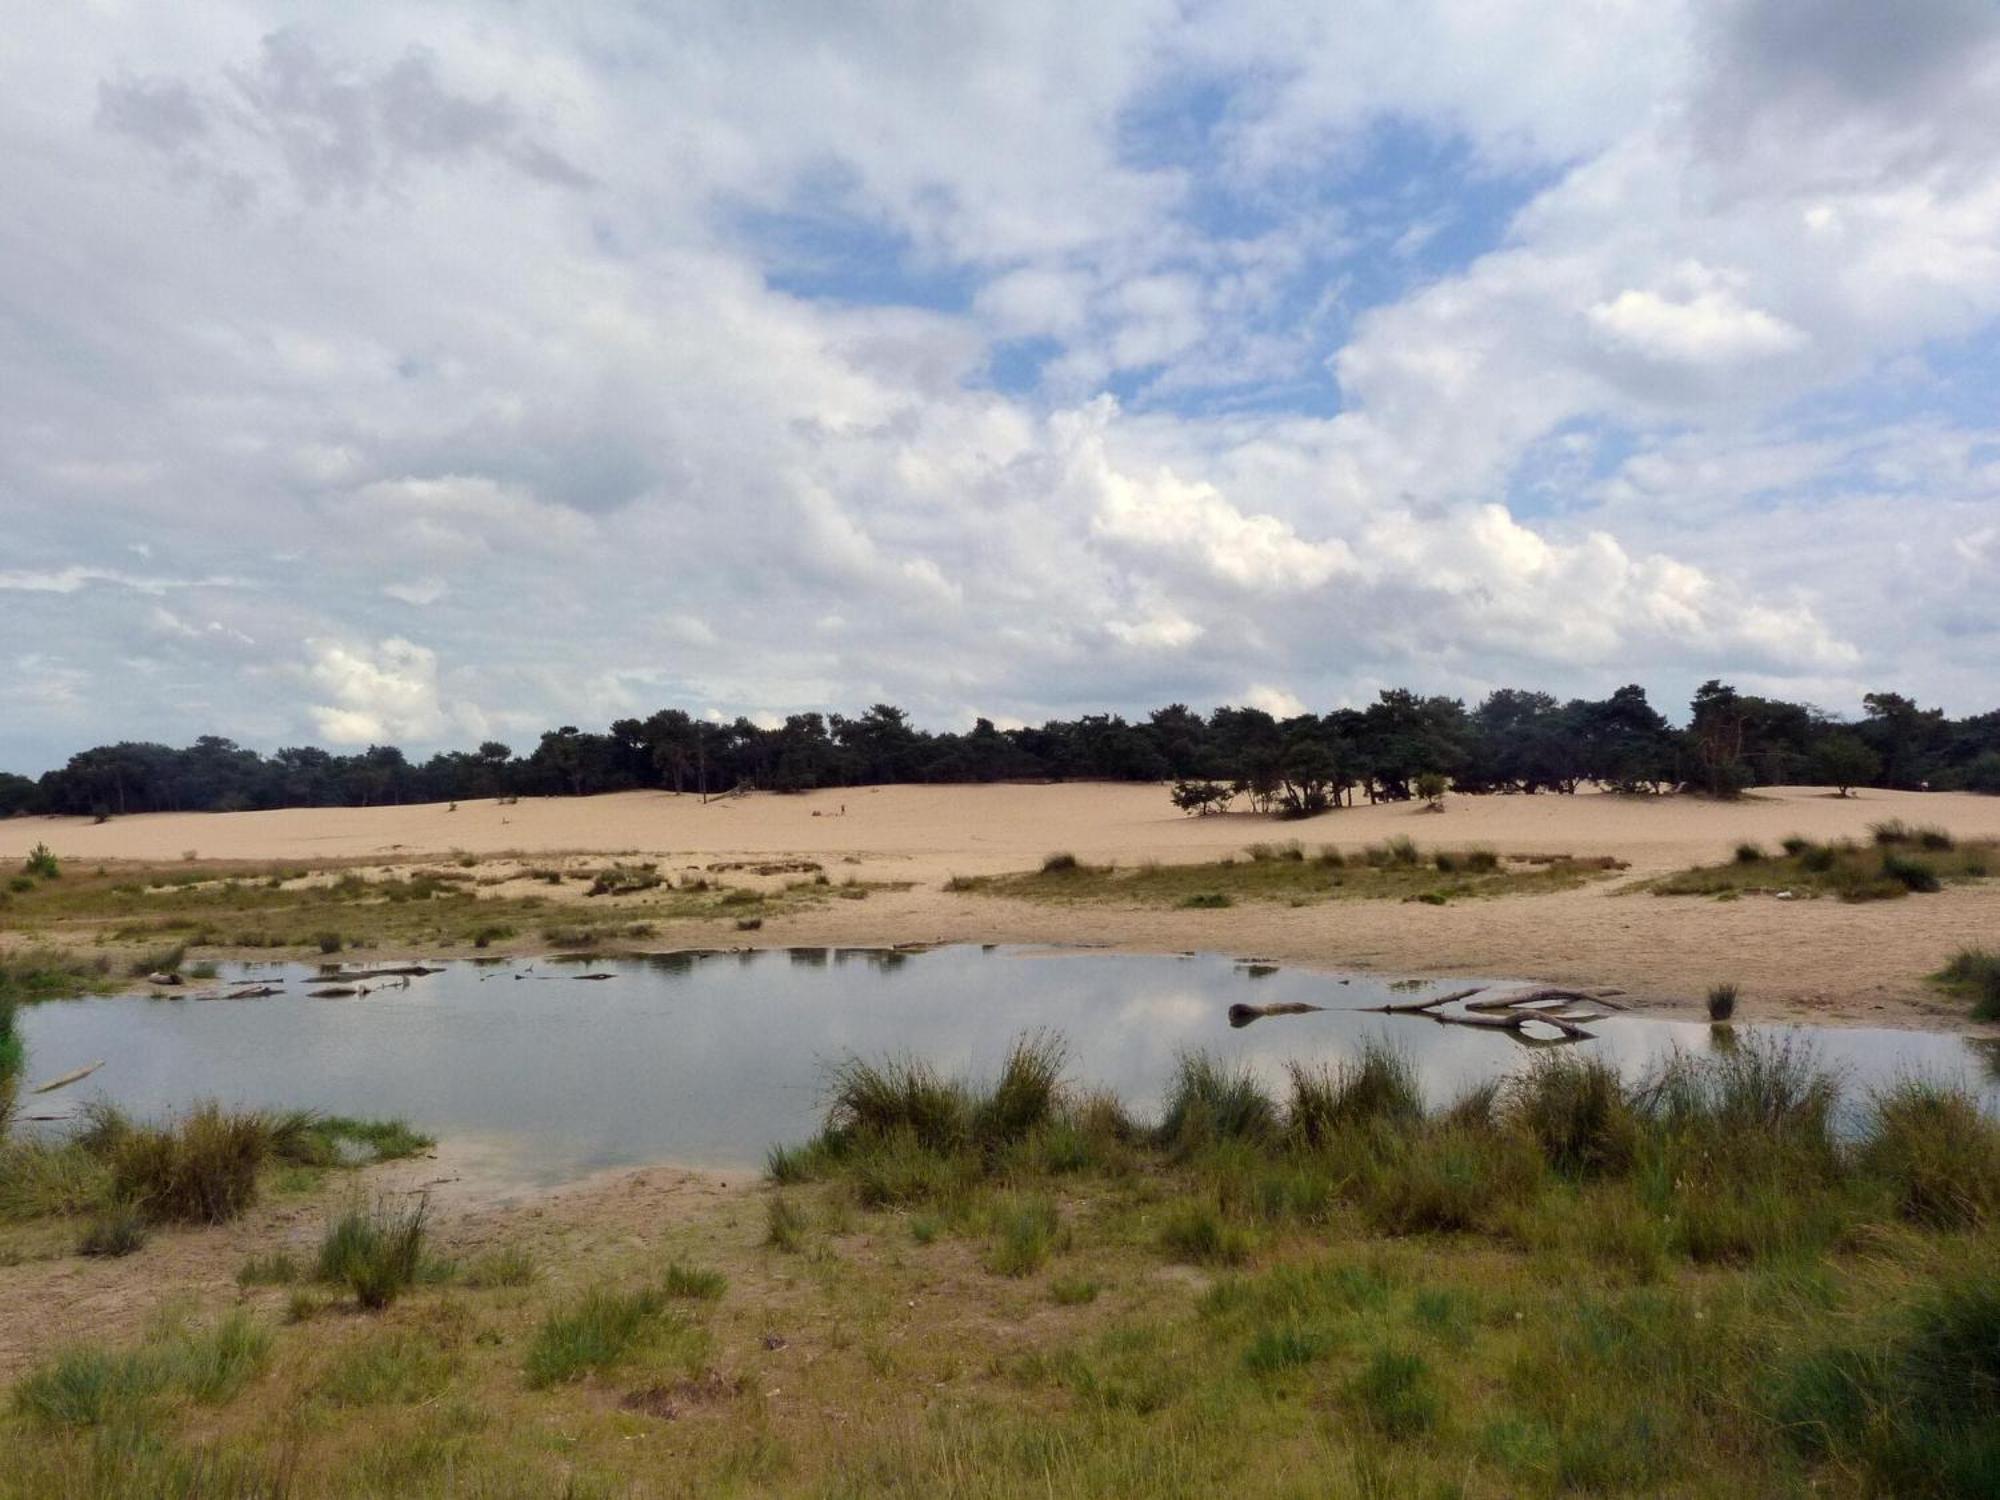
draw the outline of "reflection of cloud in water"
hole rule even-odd
[[[1213,1012],[1214,1000],[1197,993],[1183,992],[1155,994],[1137,997],[1124,1001],[1117,1010],[1118,1023],[1129,1025],[1150,1024],[1168,1026],[1178,1030],[1191,1029]]]
[[[1375,1036],[1409,1055],[1432,1102],[1444,1102],[1472,1082],[1526,1066],[1532,1054],[1497,1035],[1364,1011],[1390,998],[1384,981],[1287,968],[1253,980],[1229,957],[1053,956],[960,947],[907,955],[864,950],[705,955],[601,964],[619,977],[591,985],[543,965],[523,983],[510,970],[453,965],[405,990],[344,1002],[300,998],[307,967],[289,967],[293,996],[234,1004],[96,999],[34,1008],[23,1017],[28,1047],[53,1072],[73,1059],[108,1059],[93,1081],[121,1105],[150,1114],[210,1095],[241,1104],[303,1106],[354,1114],[400,1115],[477,1155],[480,1174],[540,1183],[634,1162],[667,1160],[723,1166],[754,1165],[772,1143],[803,1138],[819,1125],[824,1064],[848,1055],[914,1054],[945,1070],[989,1076],[1020,1032],[1049,1027],[1067,1039],[1073,1080],[1115,1090],[1138,1112],[1155,1111],[1177,1053],[1194,1047],[1246,1064],[1277,1088],[1287,1061],[1338,1062]],[[1964,1075],[1971,1055],[1958,1037],[1830,1029],[1812,1034],[1824,1059],[1864,1081],[1901,1066]],[[1708,1025],[1619,1020],[1602,1023],[1592,1049],[1635,1075],[1675,1042],[1692,1051],[1711,1045]],[[1226,1007],[1236,1001],[1313,1003],[1334,1008],[1231,1030]]]

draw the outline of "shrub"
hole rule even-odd
[[[1496,872],[1500,866],[1500,857],[1496,851],[1484,848],[1475,848],[1466,852],[1463,857],[1466,869],[1470,872],[1483,874]]]
[[[22,868],[24,875],[52,880],[60,877],[61,872],[59,859],[45,842],[38,842],[27,855]]]
[[[1540,1148],[1547,1162],[1561,1174],[1582,1178],[1615,1175],[1629,1167],[1637,1142],[1636,1122],[1629,1097],[1615,1067],[1600,1059],[1559,1056],[1542,1058],[1513,1084],[1511,1111]]]
[[[150,1234],[144,1216],[130,1205],[116,1205],[92,1222],[78,1242],[78,1255],[95,1258],[120,1258],[142,1249]]]
[[[1045,874],[1062,874],[1078,872],[1082,867],[1076,856],[1070,852],[1059,852],[1048,855],[1041,864],[1041,871]]]
[[[1277,1123],[1277,1108],[1247,1067],[1228,1067],[1203,1051],[1180,1053],[1160,1129],[1161,1139],[1182,1153],[1216,1140],[1259,1139],[1272,1135]]]
[[[1732,1020],[1739,995],[1739,986],[1732,982],[1717,983],[1709,989],[1707,997],[1707,1011],[1711,1021],[1719,1023]]]
[[[1811,841],[1800,835],[1791,835],[1781,840],[1781,847],[1786,856],[1795,858],[1806,852],[1812,845]]]
[[[421,1196],[412,1207],[401,1212],[380,1203],[372,1212],[358,1207],[349,1209],[331,1225],[321,1244],[316,1266],[317,1280],[347,1287],[364,1309],[379,1310],[390,1306],[401,1293],[416,1282],[423,1268],[422,1255],[428,1201]]]
[[[1760,862],[1766,857],[1763,849],[1757,843],[1745,842],[1737,845],[1734,851],[1734,861],[1739,864],[1752,864]]]
[[[570,1306],[549,1313],[532,1339],[525,1362],[528,1386],[539,1389],[577,1379],[587,1372],[604,1370],[622,1361],[665,1313],[668,1299],[660,1288],[648,1286],[628,1293],[593,1287]]]
[[[315,940],[319,952],[324,955],[332,955],[341,951],[344,941],[342,935],[337,932],[327,931],[319,934]]]
[[[111,1140],[107,1156],[114,1194],[153,1220],[213,1224],[237,1217],[255,1200],[258,1174],[270,1146],[265,1122],[256,1115],[226,1113],[211,1101],[198,1106],[179,1121],[159,1126],[127,1126]]]
[[[489,948],[494,942],[508,940],[517,934],[513,927],[503,924],[493,924],[482,927],[475,932],[473,940],[475,947],[481,949]]]
[[[1914,836],[1919,846],[1926,850],[1941,852],[1951,851],[1956,847],[1954,837],[1946,830],[1931,825],[1917,829]]]
[[[1179,904],[1183,909],[1226,909],[1234,906],[1234,900],[1229,894],[1220,892],[1202,892],[1192,894],[1184,898]]]
[[[1899,819],[1889,819],[1871,824],[1868,829],[1875,844],[1886,847],[1910,842],[1913,837],[1912,830]]]

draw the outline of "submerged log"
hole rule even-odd
[[[230,1000],[260,998],[281,994],[282,990],[277,986],[267,984],[236,990],[222,997]]]
[[[1321,1012],[1326,1007],[1300,1002],[1286,1002],[1261,1005],[1238,1003],[1231,1004],[1228,1009],[1228,1019],[1231,1026],[1239,1029],[1265,1017]]]
[[[359,991],[353,986],[330,986],[321,989],[309,992],[309,998],[343,998],[355,996]]]

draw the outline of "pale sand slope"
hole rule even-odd
[[[68,858],[334,859],[397,860],[447,852],[633,851],[682,862],[780,853],[821,859],[866,879],[915,881],[914,888],[771,920],[758,938],[767,943],[975,940],[1096,943],[1147,950],[1213,949],[1336,966],[1617,984],[1664,1008],[1692,1007],[1712,981],[1742,983],[1745,1019],[1794,1015],[1861,1023],[1950,1025],[1962,1009],[1931,994],[1920,980],[1961,945],[2000,945],[2000,883],[1868,905],[1750,898],[1735,902],[1615,894],[1634,877],[1724,859],[1741,839],[1866,837],[1869,823],[1889,817],[1942,826],[1961,837],[2000,837],[2000,798],[1872,791],[1844,800],[1817,789],[1783,788],[1732,805],[1678,798],[1454,796],[1442,816],[1406,804],[1356,807],[1295,825],[1242,813],[1195,820],[1176,813],[1161,787],[1095,784],[883,788],[715,800],[653,792],[495,804],[142,816],[109,821],[22,819],[0,822],[0,859],[12,860],[42,839]],[[1611,854],[1633,865],[1624,877],[1571,893],[1428,906],[1349,901],[1295,909],[1254,903],[1208,912],[1047,906],[942,892],[947,876],[1028,869],[1059,848],[1094,862],[1193,861],[1238,851],[1251,840],[1295,838],[1350,850],[1400,832],[1428,846],[1487,846],[1506,853]]]

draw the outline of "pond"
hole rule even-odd
[[[21,1013],[33,1082],[103,1059],[88,1082],[22,1103],[45,1114],[100,1096],[142,1116],[181,1108],[196,1099],[406,1118],[520,1186],[558,1182],[611,1166],[662,1161],[731,1168],[757,1166],[771,1144],[802,1140],[819,1126],[823,1065],[848,1054],[914,1053],[948,1072],[990,1074],[1020,1032],[1049,1027],[1067,1039],[1072,1079],[1113,1089],[1138,1112],[1153,1111],[1180,1049],[1198,1048],[1245,1062],[1278,1086],[1287,1060],[1336,1061],[1377,1037],[1405,1051],[1433,1102],[1444,1102],[1472,1083],[1523,1067],[1532,1053],[1505,1034],[1435,1024],[1423,1016],[1371,1014],[1366,1008],[1473,984],[1474,979],[1394,985],[1386,978],[1274,967],[1218,956],[1140,956],[965,946],[910,953],[868,949],[805,949],[608,959],[446,963],[439,972],[349,998],[310,998],[319,983],[312,965],[226,965],[222,983],[283,984],[278,996],[240,1000],[100,998],[40,1004]],[[1823,1063],[1845,1073],[1851,1094],[1911,1071],[1963,1081],[2000,1108],[2000,1073],[1975,1042],[1952,1035],[1865,1029],[1769,1027],[1810,1041]],[[1636,1075],[1674,1046],[1698,1051],[1718,1044],[1707,1025],[1616,1017],[1590,1025],[1597,1038],[1579,1044]],[[1232,1028],[1231,1004],[1327,1006]]]

